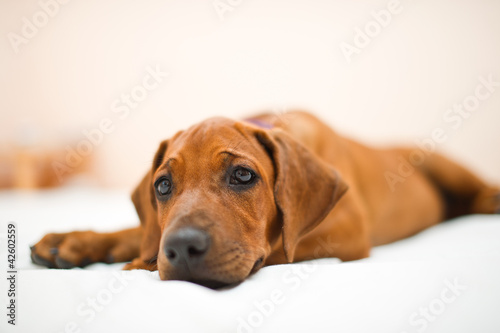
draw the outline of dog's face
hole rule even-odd
[[[162,280],[184,280],[215,288],[240,282],[263,266],[274,244],[283,236],[284,253],[291,262],[295,245],[300,236],[319,223],[330,210],[346,189],[334,172],[310,154],[304,152],[302,147],[296,148],[297,143],[283,142],[292,140],[282,132],[278,138],[261,129],[226,119],[218,118],[205,121],[185,131],[162,143],[155,157],[152,170],[134,193],[133,198],[145,231],[140,255],[145,258],[157,254],[157,263],[160,276]],[[306,202],[313,191],[323,198],[312,204]],[[295,211],[316,207],[319,211],[299,214]],[[314,180],[317,184],[308,184]]]
[[[169,142],[161,159],[161,164],[154,173],[153,182],[157,204],[158,218],[162,235],[158,257],[158,268],[162,279],[190,280],[202,284],[215,285],[239,282],[262,266],[264,258],[269,254],[275,224],[276,212],[273,193],[274,175],[272,162],[256,139],[252,140],[247,137],[228,122],[220,119],[206,122],[178,135]]]

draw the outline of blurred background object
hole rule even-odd
[[[275,0],[221,1],[189,0],[165,1],[97,0],[79,1],[45,0],[18,0],[0,2],[0,131],[0,186],[30,188],[62,184],[78,175],[104,186],[131,189],[148,169],[159,142],[180,130],[211,116],[243,117],[262,110],[269,110],[279,115],[296,108],[310,110],[340,132],[372,145],[402,143],[415,144],[415,139],[427,140],[436,128],[443,128],[448,139],[434,147],[473,169],[488,180],[500,183],[500,130],[500,87],[493,86],[491,94],[457,122],[447,122],[446,117],[452,109],[474,95],[481,78],[491,77],[494,82],[500,82],[500,1],[471,1],[461,0],[425,1]]]
[[[37,125],[29,122],[24,122],[16,128],[15,134],[11,141],[5,140],[0,148],[0,188],[9,188],[32,189],[61,186],[76,176],[88,173],[92,155],[85,156],[74,163],[72,169],[69,168],[58,171],[58,166],[57,161],[65,161],[68,151],[64,149],[63,144],[67,142],[66,149],[75,143],[62,139],[51,143],[50,137],[47,133],[43,133]],[[63,173],[66,171],[67,175]]]

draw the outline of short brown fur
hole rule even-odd
[[[374,149],[339,135],[315,117],[305,112],[291,112],[278,117],[271,114],[258,115],[249,121],[238,122],[222,118],[209,119],[161,143],[150,170],[133,193],[132,198],[141,222],[140,227],[113,233],[76,232],[61,234],[48,234],[31,249],[33,262],[51,267],[66,268],[97,262],[131,261],[124,269],[159,270],[161,278],[195,281],[216,281],[223,285],[240,282],[263,266],[326,257],[336,257],[345,261],[368,257],[372,247],[405,238],[449,218],[469,214],[498,212],[500,205],[499,188],[489,185],[461,166],[438,154],[426,156],[424,163],[392,188],[387,181],[387,172],[397,172],[402,159],[408,160],[413,150],[409,148]],[[211,247],[203,263],[189,275],[182,274],[171,265],[162,250],[167,236],[186,226],[200,228],[212,237]],[[257,183],[248,190],[238,192],[229,188],[225,182],[225,173],[230,166],[239,163],[252,168],[258,175]],[[156,179],[165,174],[172,174],[174,186],[172,197],[165,201],[157,199],[153,185]],[[273,129],[259,128],[259,124],[271,125]]]

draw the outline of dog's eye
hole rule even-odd
[[[239,167],[234,170],[231,176],[230,183],[233,185],[245,185],[249,184],[254,181],[255,176],[253,172],[245,168],[241,167]]]
[[[157,181],[156,185],[156,189],[159,195],[162,196],[169,194],[171,191],[171,186],[172,188],[171,182],[169,179],[165,178],[161,178],[161,179]]]

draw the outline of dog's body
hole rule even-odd
[[[466,169],[439,155],[411,149],[373,149],[339,135],[312,115],[302,112],[292,112],[279,117],[268,114],[237,122],[221,118],[210,119],[177,134],[160,145],[151,170],[133,193],[132,198],[141,221],[141,227],[108,234],[100,234],[89,231],[47,235],[31,249],[33,262],[51,267],[66,268],[96,262],[132,261],[124,269],[140,268],[159,271],[162,279],[186,280],[214,287],[240,282],[264,265],[284,263],[324,257],[337,257],[344,261],[368,257],[371,247],[407,237],[451,217],[476,213],[496,213],[500,207],[499,189],[486,184]]]

